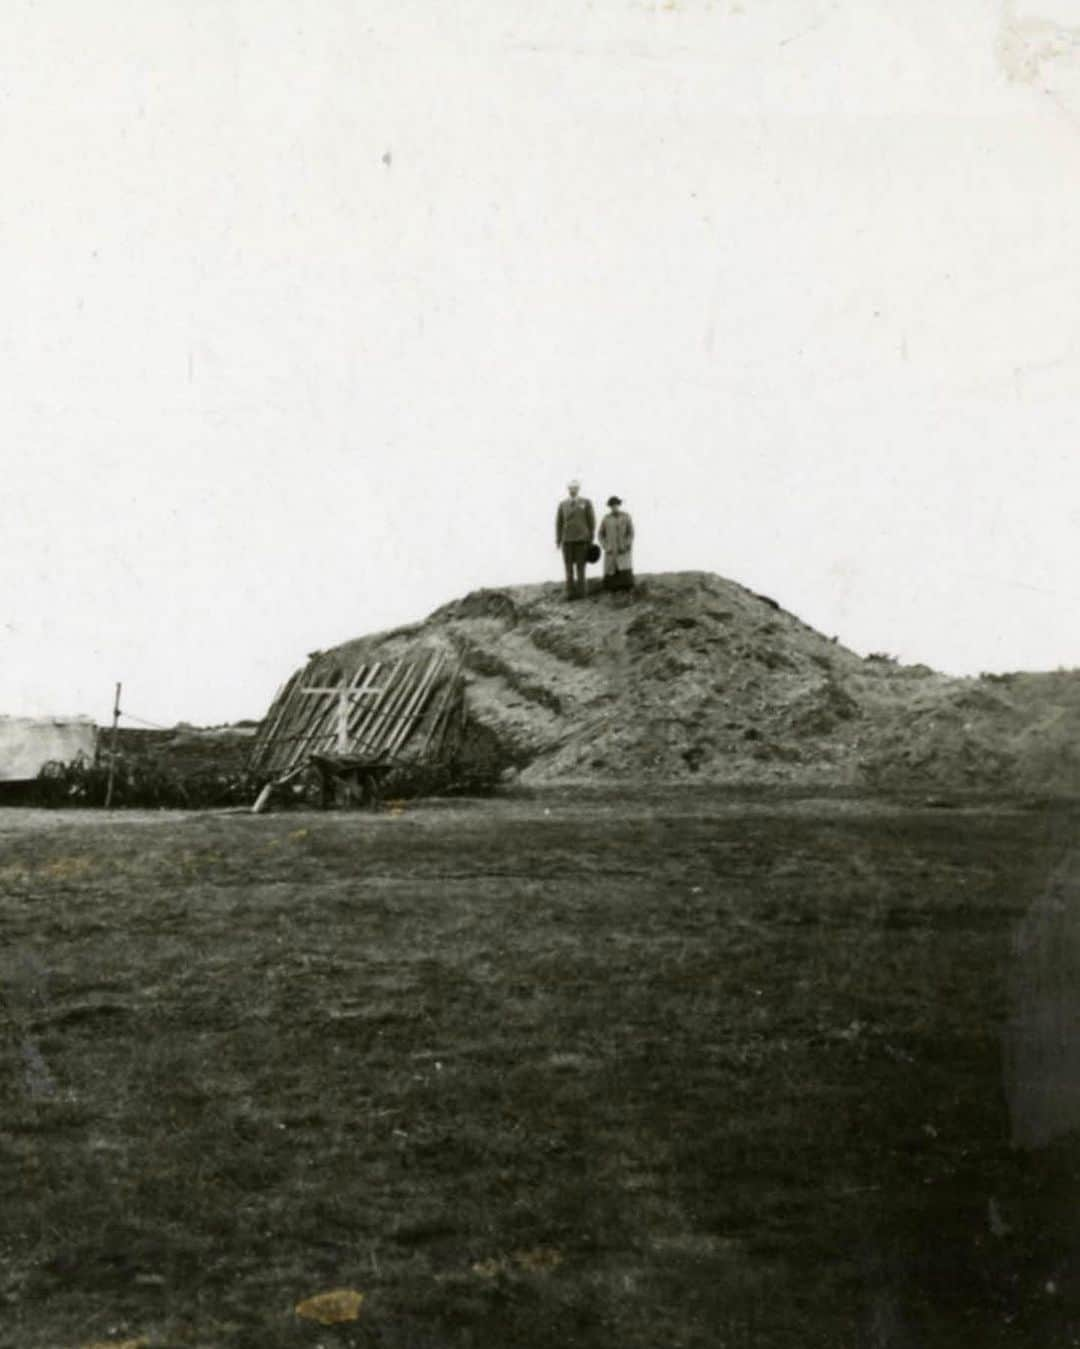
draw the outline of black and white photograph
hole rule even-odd
[[[0,29],[0,1349],[1072,1349],[1080,1338],[1080,18],[1076,0],[4,0]]]

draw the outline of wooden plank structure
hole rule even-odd
[[[351,782],[360,800],[372,800],[382,779],[398,766],[441,761],[460,724],[464,690],[461,660],[442,651],[423,652],[414,660],[368,661],[347,669],[323,655],[315,655],[304,669],[295,673],[278,692],[255,738],[249,763],[250,773],[266,782],[254,808],[263,809],[274,787],[284,785],[310,770],[321,780],[324,803],[336,782]]]

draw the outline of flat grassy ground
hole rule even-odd
[[[36,1349],[124,1339],[148,1346],[526,1347],[1052,1345],[1080,1344],[1076,1263],[1080,1154],[1067,1138],[1037,1152],[1013,1149],[1002,1079],[1001,1027],[1008,1014],[1014,931],[1080,823],[1069,811],[1000,806],[939,810],[868,800],[747,800],[693,791],[616,799],[563,791],[523,799],[423,804],[371,814],[0,813],[0,1344]],[[357,1321],[327,1328],[295,1315],[297,1301],[337,1286],[365,1294]]]

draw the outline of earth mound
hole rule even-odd
[[[1080,789],[1080,678],[1073,673],[1009,675],[956,679],[879,654],[864,658],[811,628],[771,599],[715,574],[694,572],[644,575],[630,598],[600,591],[593,582],[587,599],[569,604],[557,584],[479,590],[440,608],[421,623],[349,642],[325,654],[328,661],[392,660],[423,649],[456,652],[466,668],[469,752],[490,755],[504,771],[524,782],[685,780],[715,783],[1070,792]]]

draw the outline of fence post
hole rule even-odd
[[[110,760],[106,795],[104,804],[106,809],[111,807],[114,788],[117,748],[118,724],[120,713],[120,704],[121,682],[116,682],[110,748]]]

